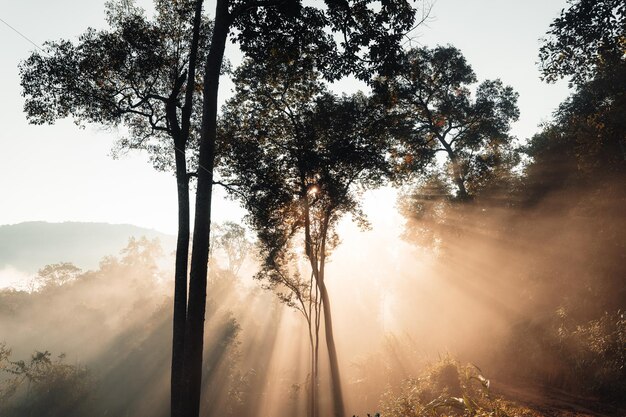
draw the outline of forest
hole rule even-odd
[[[48,125],[69,118],[81,127],[96,126],[118,132],[112,155],[142,152],[156,170],[170,173],[176,182],[177,231],[172,252],[159,239],[134,235],[118,253],[102,257],[97,268],[83,269],[62,258],[43,266],[20,288],[0,288],[0,417],[130,417],[289,416],[316,417],[555,416],[626,416],[626,69],[626,4],[617,0],[571,0],[546,29],[536,59],[544,83],[567,80],[571,92],[529,139],[515,137],[510,129],[522,116],[517,100],[524,94],[500,79],[483,79],[458,47],[411,42],[416,30],[425,30],[433,4],[407,0],[154,0],[154,13],[148,13],[132,0],[111,0],[105,6],[107,29],[86,28],[75,40],[51,40],[18,64],[25,116],[31,124]],[[216,222],[211,216],[218,187],[246,211],[244,222]],[[394,199],[402,224],[391,224],[388,214],[371,212],[378,199]],[[362,87],[357,91],[339,91],[336,84],[348,78]],[[235,87],[225,100],[218,98],[225,78]],[[230,60],[229,48],[236,48],[242,59]]]

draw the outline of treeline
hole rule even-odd
[[[442,261],[436,274],[476,298],[515,329],[508,336],[532,342],[503,348],[507,359],[515,348],[519,357],[535,358],[534,365],[511,371],[573,389],[587,389],[574,381],[601,372],[605,381],[591,391],[621,391],[623,378],[622,335],[624,220],[619,209],[624,198],[624,6],[619,2],[578,0],[554,21],[539,55],[545,79],[569,77],[576,91],[558,110],[553,121],[522,148],[516,148],[509,129],[519,116],[516,91],[499,80],[479,80],[459,50],[451,46],[404,48],[401,41],[417,22],[415,8],[405,1],[384,2],[380,9],[366,2],[327,2],[325,9],[293,2],[219,2],[214,22],[202,14],[202,1],[157,2],[154,20],[130,2],[108,3],[108,31],[89,30],[75,43],[63,41],[48,44],[45,56],[35,52],[21,67],[27,115],[33,123],[47,123],[71,115],[78,122],[130,127],[129,135],[118,143],[121,150],[146,149],[158,169],[171,169],[176,173],[179,229],[175,277],[171,379],[172,415],[197,416],[202,383],[208,260],[211,246],[210,207],[213,186],[223,186],[248,210],[247,222],[256,237],[260,266],[257,278],[278,294],[278,299],[301,314],[308,328],[309,358],[307,415],[322,415],[321,386],[331,387],[333,415],[345,416],[345,399],[332,316],[337,298],[328,291],[327,261],[339,244],[338,222],[349,215],[363,228],[368,224],[361,205],[363,192],[389,183],[405,189],[401,210],[408,220],[407,237],[435,250]],[[219,75],[231,71],[223,62],[225,44],[231,31],[244,54],[243,62],[232,74],[236,91],[219,113],[217,105]],[[350,74],[367,83],[368,92],[337,95],[327,85]],[[196,181],[196,207],[190,259],[189,181]],[[328,362],[329,374],[322,384],[321,358]],[[591,359],[581,356],[592,349]]]
[[[52,264],[40,269],[29,291],[7,289],[0,291],[0,319],[3,341],[0,345],[0,414],[4,416],[164,416],[168,414],[169,364],[172,350],[166,348],[171,337],[171,280],[157,267],[163,257],[158,240],[131,239],[119,256],[103,258],[98,269],[85,272],[68,263]],[[241,281],[237,274],[248,254],[249,244],[241,227],[229,223],[217,226],[209,279],[212,297],[208,304],[207,338],[205,342],[204,384],[202,402],[203,415],[255,416],[269,389],[265,374],[278,326],[281,308],[269,295]],[[242,358],[242,353],[254,348],[255,355]],[[239,321],[245,321],[251,331],[243,332]],[[287,400],[278,407],[292,406]],[[301,375],[292,377],[297,384]]]
[[[605,400],[619,401],[624,398],[626,331],[624,314],[626,291],[624,266],[626,221],[623,211],[626,194],[626,99],[626,65],[623,42],[626,13],[623,3],[610,1],[595,2],[579,1],[571,4],[552,24],[540,52],[542,74],[547,82],[567,77],[574,92],[555,111],[552,120],[525,144],[508,152],[476,155],[477,161],[494,163],[492,171],[487,170],[472,190],[469,202],[452,181],[459,178],[454,170],[430,176],[416,188],[410,188],[403,197],[401,208],[408,220],[407,237],[424,245],[434,245],[442,259],[454,260],[464,266],[453,274],[471,292],[470,281],[491,289],[495,297],[489,301],[502,306],[498,310],[511,326],[507,342],[498,346],[499,370],[505,378],[518,377],[582,394],[601,395]],[[472,168],[461,169],[471,175]]]

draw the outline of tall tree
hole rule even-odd
[[[570,78],[570,85],[574,84],[577,90],[560,105],[554,115],[554,120],[545,126],[542,132],[532,138],[527,150],[534,162],[530,164],[528,171],[530,184],[540,195],[552,188],[593,181],[609,176],[622,175],[626,172],[626,126],[623,115],[626,108],[626,6],[623,2],[612,0],[591,1],[585,0],[576,0],[553,21],[539,53],[541,71],[545,80],[553,82],[560,78]]]
[[[230,31],[238,30],[234,40],[247,56],[260,59],[276,50],[301,45],[316,51],[324,60],[323,71],[325,79],[334,80],[352,72],[365,81],[374,72],[388,71],[394,67],[402,39],[415,23],[415,11],[408,0],[394,0],[381,3],[373,0],[326,1],[322,4],[304,7],[299,0],[217,0],[212,31],[203,54],[196,59],[204,61],[202,89],[202,121],[199,136],[198,176],[193,243],[185,324],[182,386],[185,393],[183,415],[196,417],[199,413],[207,269],[210,235],[210,215],[215,154],[217,96],[226,43]],[[72,114],[83,121],[117,124],[123,122],[128,123],[131,134],[144,138],[138,142],[147,146],[146,138],[171,130],[169,115],[178,114],[177,100],[182,89],[196,91],[196,80],[182,77],[185,62],[192,56],[188,53],[170,54],[159,45],[159,40],[172,38],[157,36],[158,31],[128,2],[120,2],[133,12],[128,23],[113,28],[111,32],[90,30],[83,36],[76,47],[69,42],[51,43],[48,57],[34,57],[23,66],[22,81],[26,97],[39,97],[25,107],[35,121],[46,122]],[[202,0],[175,2],[158,1],[157,5],[174,10],[171,15],[165,14],[164,22],[173,22],[185,15],[178,12],[179,5],[194,5],[194,17],[201,10]],[[163,42],[164,47],[191,46],[194,38],[189,29],[171,32],[177,36],[172,42]],[[178,64],[172,67],[179,71],[165,71],[170,77],[164,79],[161,63],[165,57],[173,57]],[[147,90],[165,85],[169,88],[164,94],[150,94]],[[134,75],[124,70],[139,68],[139,64],[148,66]],[[157,150],[162,147],[158,142],[149,148]],[[46,75],[43,83],[37,80],[42,74]],[[167,106],[168,99],[177,103],[173,106]],[[119,105],[123,105],[127,111],[119,112]],[[122,70],[118,80],[114,73]],[[188,29],[190,20],[183,19]]]
[[[276,63],[248,61],[237,71],[237,93],[224,109],[220,154],[220,172],[226,182],[233,184],[234,196],[239,197],[249,214],[248,221],[257,233],[262,260],[262,267],[259,278],[284,291],[280,295],[285,302],[299,310],[307,320],[311,345],[311,415],[317,415],[317,362],[320,318],[323,317],[325,338],[330,364],[332,389],[336,415],[344,415],[338,360],[333,331],[331,304],[325,273],[326,260],[338,242],[336,224],[345,214],[352,213],[359,221],[365,221],[359,205],[360,191],[380,184],[388,173],[388,162],[385,157],[385,146],[389,135],[383,112],[377,111],[368,98],[361,94],[339,97],[330,94],[321,82],[321,74],[314,69],[314,58],[302,54],[300,59],[289,61],[282,59]],[[298,254],[303,248],[309,271],[303,274],[298,266]]]
[[[593,78],[598,71],[624,61],[624,54],[626,50],[626,4],[620,0],[569,0],[570,7],[561,11],[560,16],[553,21],[539,53],[540,65],[543,76],[548,82],[553,82],[560,78],[571,77],[571,81],[575,84],[581,84]]]
[[[367,81],[373,72],[385,72],[393,68],[401,47],[401,41],[415,23],[415,11],[408,0],[392,0],[381,3],[370,0],[349,0],[343,1],[327,0],[316,6],[302,6],[300,0],[216,0],[215,24],[205,68],[203,112],[199,158],[199,165],[190,278],[185,351],[184,379],[187,393],[185,416],[194,417],[199,414],[204,316],[206,305],[207,262],[209,253],[211,206],[217,123],[219,75],[228,36],[232,29],[238,30],[235,38],[245,55],[259,62],[281,49],[299,50],[298,45],[323,57],[322,73],[327,80],[334,80],[351,73]]]
[[[111,126],[124,125],[129,133],[117,142],[116,150],[147,149],[155,167],[160,170],[173,169],[176,175],[178,206],[178,234],[175,267],[172,374],[172,415],[181,415],[182,368],[187,295],[188,257],[190,229],[189,200],[189,171],[196,167],[195,157],[200,118],[199,108],[203,67],[196,68],[199,61],[205,59],[211,24],[201,13],[201,2],[190,0],[171,1],[155,0],[155,19],[149,20],[142,9],[135,6],[133,1],[121,0],[107,3],[107,19],[110,29],[98,31],[89,28],[79,39],[77,45],[65,40],[46,43],[43,53],[35,52],[21,64],[21,81],[25,98],[25,110],[31,124],[53,123],[56,119],[72,116],[79,123],[96,123]]]
[[[406,119],[412,128],[398,146],[397,155],[404,171],[423,173],[425,162],[438,163],[432,156],[442,152],[446,157],[445,169],[449,172],[448,177],[456,188],[456,199],[469,200],[492,180],[500,167],[509,161],[512,137],[508,134],[511,122],[517,120],[519,113],[516,102],[518,95],[510,86],[504,86],[500,80],[487,80],[478,85],[472,98],[471,88],[477,81],[475,74],[459,50],[451,46],[412,49],[400,60],[397,72],[391,76],[377,78],[374,88],[380,99],[397,115]]]

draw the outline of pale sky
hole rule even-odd
[[[0,21],[1,57],[0,66],[0,225],[39,220],[54,222],[69,221],[87,221],[132,224],[171,233],[176,232],[176,204],[175,183],[172,175],[154,171],[144,155],[135,153],[120,160],[112,160],[110,150],[117,132],[104,131],[96,125],[81,130],[69,120],[60,121],[54,126],[33,126],[28,124],[22,111],[23,101],[19,84],[18,63],[36,48]],[[566,4],[565,0],[531,0],[523,2],[510,0],[438,0],[433,8],[432,19],[419,30],[420,35],[416,40],[422,45],[452,44],[460,49],[480,79],[499,78],[519,92],[520,121],[514,125],[513,134],[521,139],[533,136],[540,122],[548,120],[553,110],[569,94],[565,82],[550,86],[540,81],[536,63],[540,37],[545,33],[550,23]],[[0,18],[40,46],[44,41],[62,38],[75,40],[89,25],[100,29],[104,24],[104,0],[0,0]],[[233,202],[224,201],[219,190],[213,205],[215,221],[239,220],[243,213]],[[222,97],[228,96],[230,84],[222,81]],[[382,198],[387,210],[394,208],[394,200]],[[205,0],[205,8],[214,10],[215,1]],[[355,85],[346,82],[340,85],[348,92]],[[227,56],[238,56],[229,43]],[[142,0],[138,4],[149,6],[150,1]],[[366,208],[377,207],[369,202]]]

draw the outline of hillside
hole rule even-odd
[[[118,254],[121,248],[125,246],[130,237],[136,237],[159,238],[165,251],[173,250],[175,243],[175,238],[155,230],[124,224],[73,222],[54,223],[42,222],[26,222],[17,224],[0,226],[0,270],[10,267],[29,274],[48,264],[62,262],[71,262],[83,269],[92,269],[97,267],[100,260],[105,256]]]

